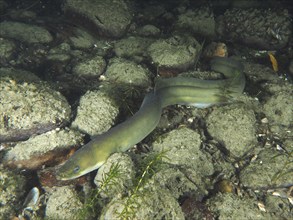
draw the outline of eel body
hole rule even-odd
[[[193,78],[178,77],[166,79],[161,79],[157,81],[154,90],[146,95],[138,112],[124,122],[112,128],[103,134],[96,137],[80,149],[60,167],[57,173],[57,178],[63,180],[73,179],[81,176],[99,168],[107,159],[112,154],[116,152],[122,152],[127,150],[131,147],[139,142],[155,129],[160,120],[162,109],[168,105],[179,104],[189,105],[204,108],[212,105],[231,102],[235,98],[243,92],[245,84],[245,78],[243,72],[243,67],[241,63],[231,58],[219,58],[211,60],[211,70],[222,73],[226,78],[222,80],[201,80]]]

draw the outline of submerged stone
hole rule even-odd
[[[0,134],[0,141],[13,141],[24,140],[28,138],[33,134],[40,134],[66,124],[69,120],[71,112],[71,109],[65,97],[58,92],[50,88],[46,83],[42,82],[35,76],[31,73],[24,71],[8,68],[2,68],[1,71],[0,85]]]
[[[7,38],[11,38],[25,43],[50,43],[53,39],[53,38],[49,31],[42,27],[35,25],[28,24],[17,22],[7,21],[5,21],[0,23],[0,36]]]
[[[79,106],[78,106],[76,118],[72,123],[71,127],[91,135],[91,136],[100,134],[106,131],[111,128],[119,112],[118,106],[115,104],[114,100],[109,97],[108,95],[103,92],[99,91],[89,91],[80,98]]]

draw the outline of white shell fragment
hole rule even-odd
[[[260,208],[260,211],[266,212],[265,205],[263,203],[259,202],[258,201],[258,205],[257,203],[259,210]]]
[[[28,194],[23,204],[24,209],[33,210],[36,205],[37,205],[39,198],[40,192],[39,194],[39,189],[37,187],[33,187],[35,188],[32,188],[30,192]]]
[[[23,206],[22,213],[17,217],[20,219],[31,219],[38,207],[38,205],[40,194],[39,189],[36,187],[35,187],[31,189],[26,198],[23,204]]]

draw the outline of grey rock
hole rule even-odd
[[[207,126],[208,131],[215,140],[222,142],[232,155],[237,156],[241,156],[248,151],[257,143],[256,136],[256,131],[255,127],[256,121],[254,112],[250,109],[244,106],[238,105],[229,105],[224,107],[220,107],[213,110],[206,120]]]
[[[58,92],[51,89],[45,82],[37,81],[37,77],[32,74],[25,74],[29,72],[7,68],[1,68],[0,89],[0,97],[1,101],[0,106],[0,141],[14,141],[27,139],[29,137],[33,134],[40,134],[58,127],[67,123],[70,117],[71,109],[64,96],[63,96]]]
[[[184,71],[194,65],[198,56],[200,51],[200,47],[198,42],[192,37],[186,36],[179,36],[177,35],[167,39],[160,39],[151,44],[148,48],[148,52],[151,59],[154,65],[158,67],[168,68],[177,70]]]
[[[113,125],[116,118],[119,112],[118,106],[115,103],[106,93],[99,91],[89,91],[80,98],[79,106],[77,110],[77,115],[71,126],[74,128],[91,135],[91,136],[95,135],[100,134],[108,130]]]
[[[64,5],[64,9],[66,14],[72,16],[78,16],[80,21],[83,21],[83,26],[89,25],[90,26],[94,26],[100,35],[104,36],[115,37],[120,37],[124,35],[127,29],[131,22],[132,17],[132,13],[130,8],[126,1],[122,0],[99,0],[95,1],[87,0],[67,0]]]
[[[174,198],[179,199],[180,197],[192,192],[197,194],[200,199],[205,193],[201,191],[201,189],[196,186],[196,184],[191,181],[180,169],[174,168],[167,168],[163,169],[160,169],[157,173],[156,172],[152,178],[154,182],[152,183],[160,186],[163,188],[167,189]]]
[[[145,25],[142,27],[137,29],[136,31],[139,36],[150,37],[152,37],[159,36],[161,32],[161,30],[157,27],[153,25],[147,24],[149,25]]]
[[[62,187],[56,187],[52,189],[50,193],[48,193],[49,196],[47,201],[45,213],[45,218],[50,219],[54,219],[67,220],[76,219],[78,213],[81,209],[82,208],[82,204],[80,200],[76,191],[70,187],[68,186],[64,186]]]
[[[255,46],[262,49],[274,50],[275,49],[281,49],[287,45],[292,34],[292,25],[290,16],[287,10],[283,9],[257,9],[253,8],[247,9],[237,9],[228,9],[223,16],[220,16],[217,20],[217,32],[220,36],[226,40],[230,40],[244,43],[251,46]]]
[[[114,58],[109,61],[109,64],[105,73],[105,76],[108,81],[113,82],[118,85],[119,84],[128,84],[143,87],[147,87],[151,85],[150,77],[150,73],[149,70],[140,65],[139,65],[134,62],[125,59],[119,58]]]
[[[240,179],[242,184],[246,187],[253,188],[253,189],[265,187],[278,186],[289,186],[293,184],[292,179],[292,172],[287,172],[293,169],[293,165],[292,160],[290,164],[290,155],[270,149],[266,149],[260,152],[256,160],[252,162],[240,172]],[[287,145],[288,149],[291,147]]]
[[[74,32],[74,36],[72,36],[70,37],[70,41],[73,47],[79,49],[86,49],[93,48],[95,43],[97,40],[90,34],[84,30],[82,29],[75,29]]]
[[[127,193],[133,186],[133,181],[135,177],[135,171],[133,162],[130,157],[126,154],[122,153],[115,153],[109,157],[103,166],[100,167],[96,176],[94,180],[95,185],[100,189],[101,189],[100,194],[101,197],[111,199],[118,195],[123,195]],[[116,165],[118,166],[118,170],[117,175],[113,176],[106,185],[105,183],[108,177],[109,171]]]
[[[77,76],[82,77],[89,77],[87,78],[93,77],[98,78],[104,71],[106,67],[106,62],[102,56],[97,55],[83,60],[78,63],[73,67],[72,72],[74,74]]]
[[[16,45],[11,41],[6,39],[0,38],[0,62],[1,62],[9,60],[9,59],[12,55],[16,47]]]
[[[146,38],[133,36],[129,36],[129,37],[121,39],[114,44],[114,50],[115,54],[119,57],[135,59],[138,60],[138,58],[141,60],[147,55],[146,52],[147,47],[153,42],[153,40]]]
[[[79,132],[67,129],[59,130],[61,129],[57,129],[43,134],[32,137],[26,141],[17,143],[12,149],[5,154],[4,158],[3,163],[11,167],[14,167],[28,169],[38,169],[47,164],[53,164],[57,163],[61,156],[72,149],[72,147],[78,148],[83,142],[83,136]]]
[[[39,26],[33,25],[17,22],[7,21],[5,21],[0,23],[0,36],[4,37],[5,38],[11,38],[22,42],[29,43],[50,43],[53,39],[53,38],[49,32],[44,28]]]
[[[201,8],[194,9],[192,10],[190,9],[183,13],[178,16],[178,19],[175,24],[175,28],[181,30],[190,31],[194,34],[209,38],[214,38],[216,34],[215,29],[215,25],[216,25],[213,13],[210,8],[205,7],[201,7]]]
[[[51,61],[57,62],[61,62],[61,63],[69,61],[71,57],[70,55],[71,49],[69,44],[65,43],[61,43],[61,44],[53,48],[52,47],[48,53],[47,58],[47,59]]]
[[[273,217],[273,219],[288,219],[292,218],[292,211],[290,207],[290,204],[288,200],[281,197],[274,196],[270,195],[266,195],[265,200],[265,205],[267,212],[269,212]],[[276,190],[277,192],[279,191],[277,190]]]
[[[281,91],[272,96],[264,103],[263,108],[264,112],[269,120],[270,125],[278,125],[282,127],[288,127],[293,125],[293,110],[292,106],[293,100],[293,87],[289,86],[287,91]]]
[[[128,196],[122,199],[118,197],[115,198],[104,208],[100,219],[116,219],[120,218],[125,219],[178,219],[184,219],[184,215],[181,208],[178,203],[176,199],[171,195],[167,189],[151,184],[148,184],[138,192],[132,196]]]
[[[24,177],[22,175],[16,174],[11,171],[5,170],[1,164],[0,169],[0,191],[1,189],[0,198],[0,219],[10,219],[13,215],[17,216],[16,210],[21,210],[22,206],[22,201],[24,194],[26,191],[25,186],[26,188],[26,181]]]
[[[206,176],[210,175],[214,172],[214,168],[210,156],[202,151],[201,151],[200,147],[201,143],[200,135],[196,132],[185,127],[179,129],[173,130],[165,135],[158,138],[152,145],[155,152],[159,152],[166,151],[165,156],[162,161],[185,170],[185,173],[188,174],[188,178],[198,185],[196,187],[202,187],[202,189],[206,187],[205,182]]]
[[[253,199],[245,197],[239,197],[231,193],[227,193],[223,194],[219,193],[214,197],[208,200],[208,203],[211,210],[214,214],[215,217],[220,220],[244,219],[252,219],[263,220],[270,219],[268,214],[265,213],[259,210],[257,207],[256,201]]]

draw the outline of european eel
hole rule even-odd
[[[67,180],[79,177],[99,168],[107,159],[110,155],[116,152],[121,152],[125,151],[142,140],[153,131],[159,122],[163,108],[170,105],[179,104],[194,106],[202,108],[208,107],[212,105],[231,102],[244,91],[245,79],[243,72],[243,66],[240,62],[230,58],[216,57],[211,62],[211,69],[224,75],[226,79],[218,80],[202,80],[193,78],[177,77],[166,79],[159,79],[156,83],[154,90],[150,92],[146,95],[140,108],[133,116],[124,122],[112,128],[108,131],[96,137],[73,154],[60,168],[57,172],[57,178],[61,180]]]

